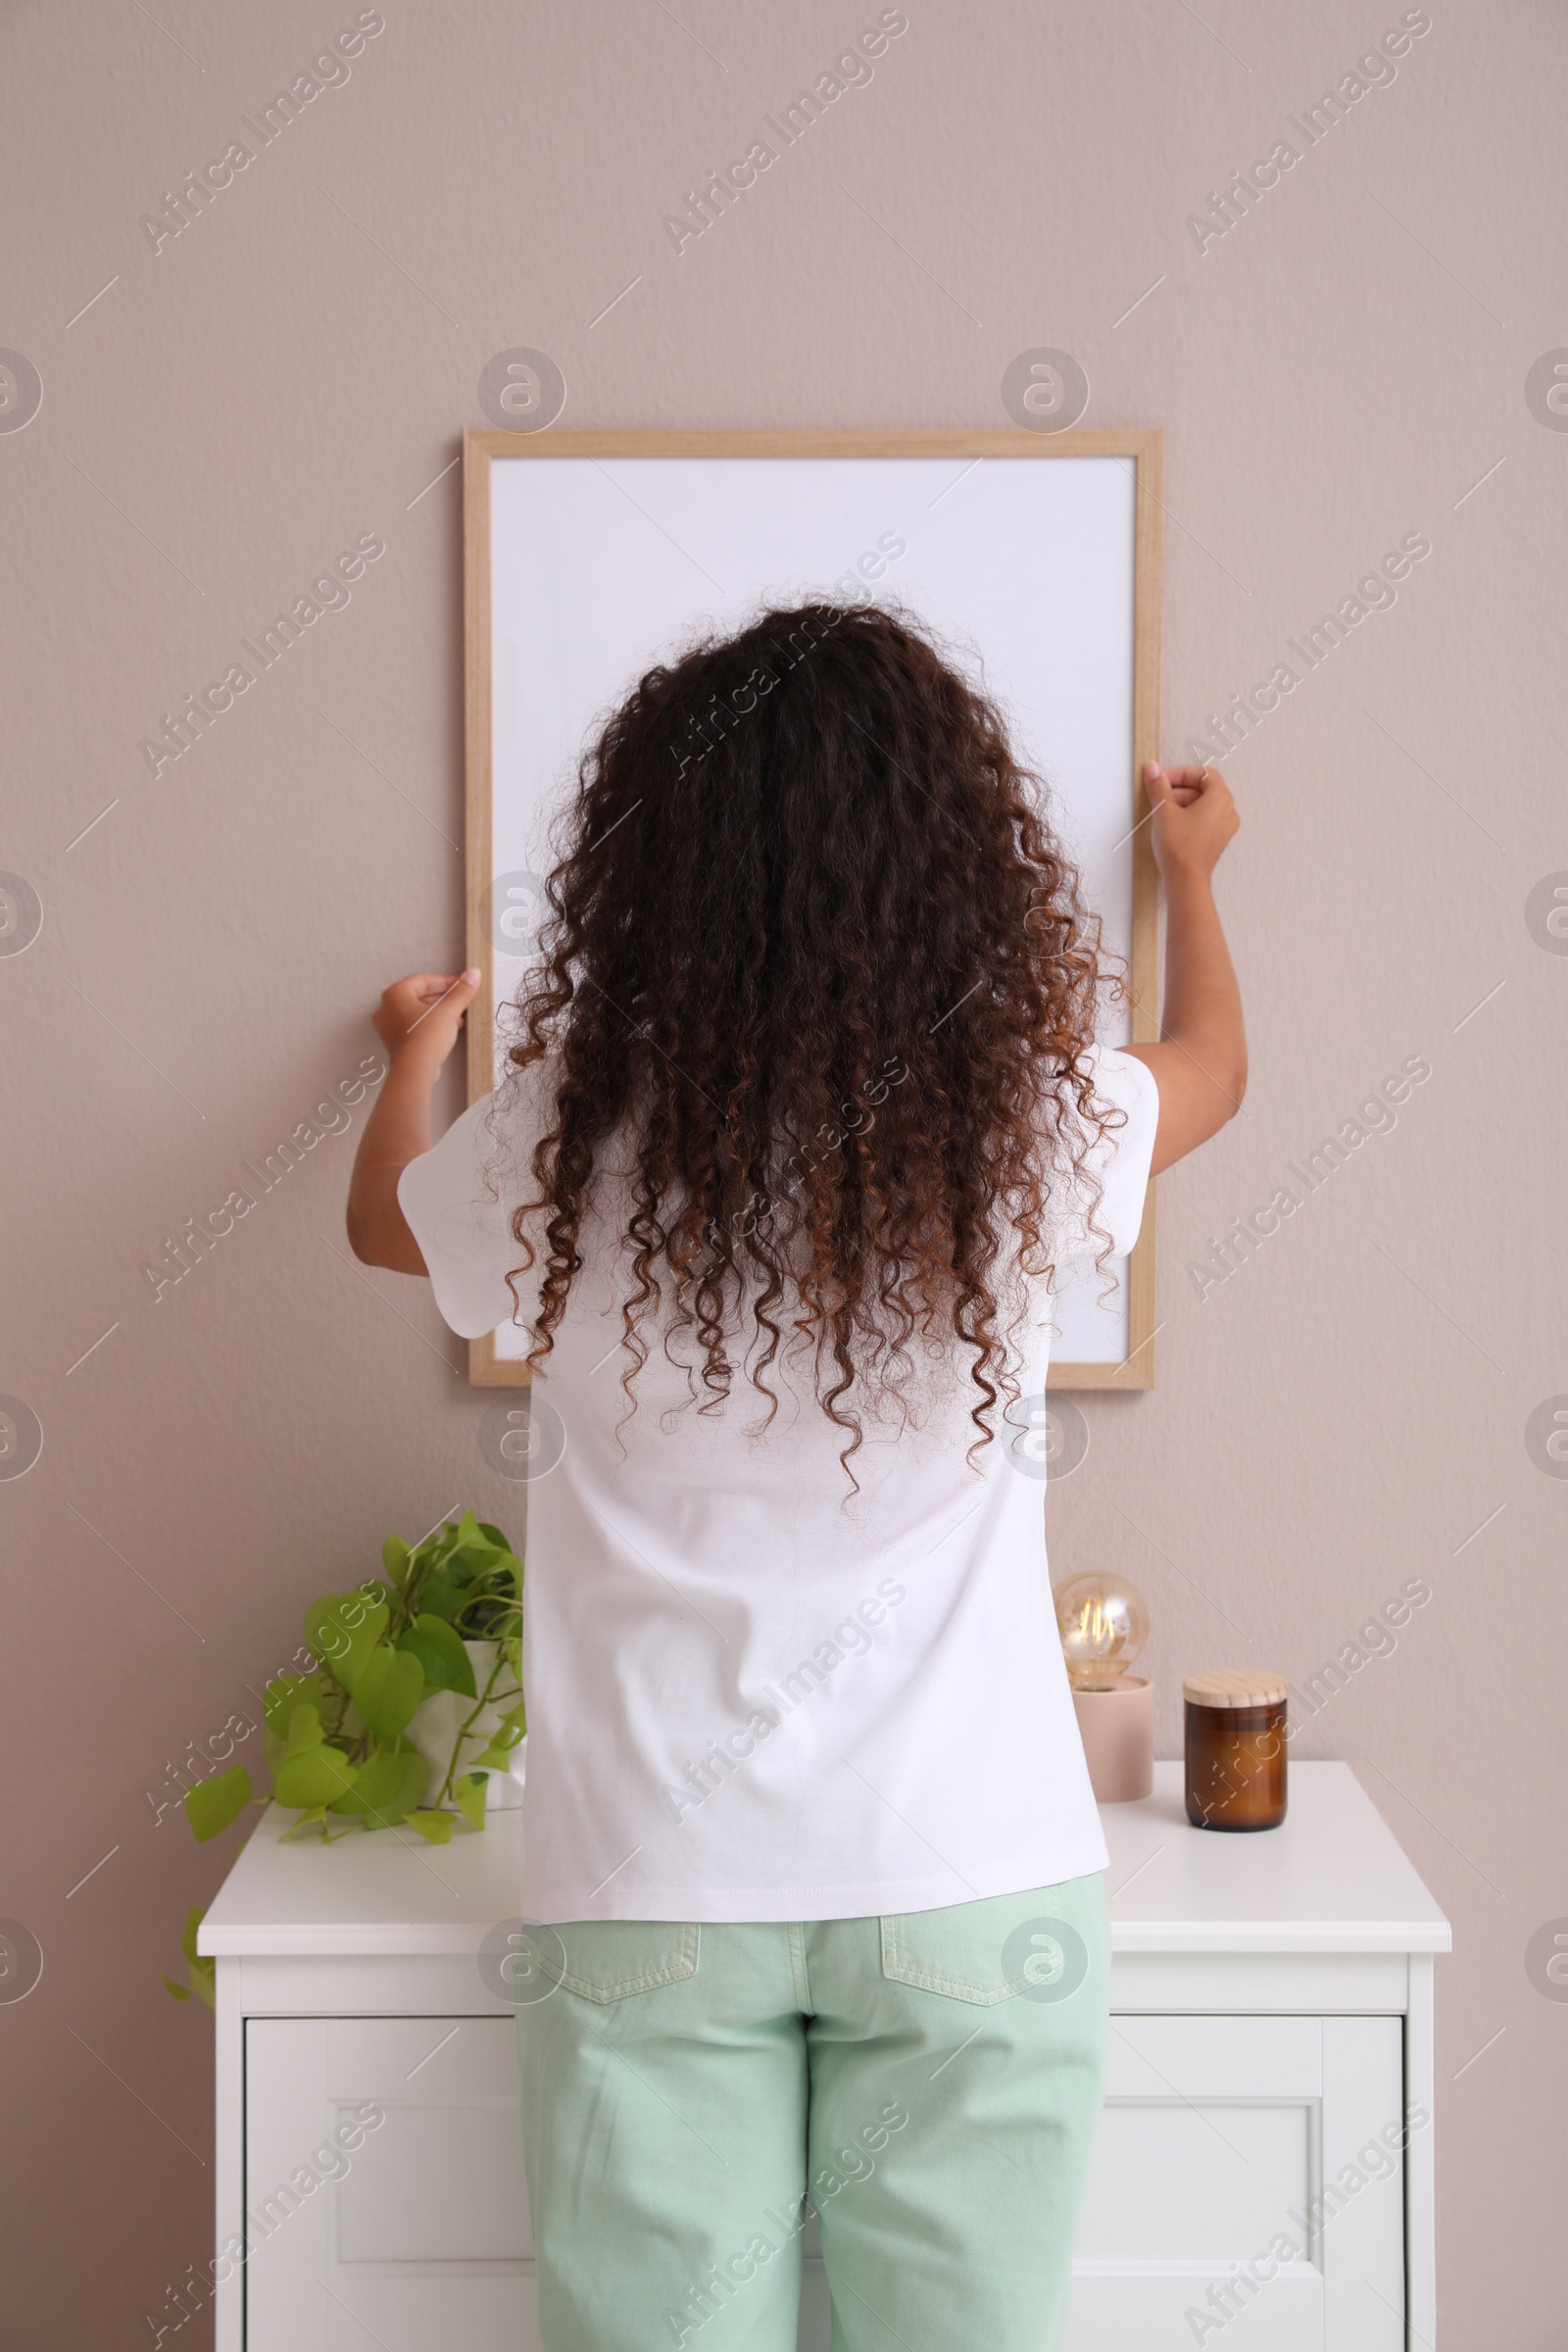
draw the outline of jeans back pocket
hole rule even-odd
[[[919,1913],[881,1917],[882,1970],[885,1978],[976,2005],[993,2005],[1015,1998],[1054,2002],[1070,1998],[1091,1973],[1094,1947],[1104,1938],[1102,1885],[1098,1876]]]
[[[554,1931],[560,1939],[559,1982],[564,1988],[597,2003],[610,2003],[696,1976],[700,1958],[700,1927],[695,1923],[625,1921],[591,1921],[564,1924]]]

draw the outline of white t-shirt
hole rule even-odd
[[[1062,1882],[1107,1864],[1057,1638],[1046,1556],[1040,1434],[1050,1343],[1050,1297],[1036,1281],[1015,1345],[1019,1398],[970,1464],[971,1352],[953,1344],[929,1359],[914,1342],[915,1428],[855,1396],[864,1430],[853,1497],[838,1458],[848,1438],[816,1401],[812,1368],[776,1361],[766,1376],[782,1400],[769,1430],[754,1435],[764,1403],[739,1366],[721,1411],[700,1414],[649,1310],[634,1416],[626,1420],[613,1176],[591,1199],[579,1241],[584,1261],[531,1397],[539,1448],[527,1499],[524,1663],[528,1720],[522,1916],[541,1923],[599,1918],[720,1921],[809,1920],[915,1911]],[[472,1338],[513,1319],[506,1275],[523,1254],[507,1232],[508,1210],[534,1192],[500,1161],[484,1097],[400,1177],[398,1193],[448,1325]],[[1127,1114],[1090,1156],[1104,1189],[1095,1218],[1119,1255],[1137,1239],[1157,1121],[1157,1089],[1146,1065],[1114,1049],[1099,1048],[1096,1092]],[[508,1107],[507,1152],[522,1171],[550,1107],[543,1062],[525,1074],[535,1091]],[[517,1278],[523,1328],[536,1310],[538,1268]]]

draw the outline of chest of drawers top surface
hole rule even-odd
[[[1436,1953],[1450,1946],[1448,1923],[1366,1792],[1344,1762],[1308,1762],[1292,1767],[1288,1817],[1277,1830],[1246,1835],[1195,1830],[1185,1818],[1180,1763],[1162,1762],[1150,1798],[1101,1808],[1111,1861],[1105,1876],[1116,1953]],[[496,1924],[518,1916],[523,1813],[495,1814],[482,1835],[459,1834],[448,1846],[429,1847],[410,1832],[353,1833],[334,1845],[279,1843],[290,1817],[269,1808],[201,1924],[200,1950],[220,1957],[472,1955]]]

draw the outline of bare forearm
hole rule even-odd
[[[481,978],[479,969],[471,967],[461,973],[412,973],[384,990],[371,1019],[388,1054],[388,1074],[360,1143],[352,1175],[345,1221],[352,1249],[364,1262],[421,1276],[428,1271],[397,1198],[398,1179],[406,1166],[431,1149],[430,1106],[435,1080],[458,1040]]]
[[[1217,770],[1188,766],[1165,769],[1151,761],[1144,770],[1151,803],[1152,838],[1163,884],[1166,931],[1163,1019],[1160,1043],[1126,1049],[1154,1074],[1159,1096],[1159,1115],[1152,1165],[1155,1174],[1209,1139],[1239,1109],[1247,1081],[1247,1050],[1240,992],[1212,893],[1211,872],[1239,824],[1232,794]]]
[[[347,1211],[347,1229],[351,1246],[362,1260],[400,1271],[422,1274],[426,1267],[397,1200],[397,1181],[405,1166],[431,1148],[430,1102],[440,1058],[408,1043],[391,1054],[387,1077],[361,1139],[352,1174]]]
[[[1235,1107],[1246,1091],[1247,1050],[1241,993],[1207,874],[1176,871],[1165,878],[1166,941],[1162,1037],[1189,1053]]]

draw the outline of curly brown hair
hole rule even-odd
[[[1100,1188],[1079,1172],[1092,1144],[1122,1115],[1096,1102],[1083,1056],[1093,1040],[1099,989],[1121,987],[1071,864],[1044,817],[1042,781],[1014,760],[1003,718],[910,614],[883,606],[813,602],[760,616],[648,670],[584,752],[536,963],[516,995],[511,1064],[556,1056],[555,1119],[531,1157],[538,1194],[510,1220],[528,1271],[538,1255],[524,1224],[542,1210],[544,1259],[529,1365],[544,1363],[580,1266],[579,1234],[597,1155],[622,1130],[634,1139],[629,1295],[621,1301],[627,1407],[647,1353],[642,1317],[671,1290],[665,1340],[691,1329],[701,1348],[705,1413],[729,1395],[734,1331],[772,1419],[781,1309],[813,1356],[819,1403],[849,1435],[844,1466],[863,1441],[856,1399],[900,1388],[909,1337],[968,1348],[980,1446],[1000,1389],[1011,1397],[998,1279],[1013,1250],[1028,1272],[1049,1272],[1058,1187],[1083,1183],[1092,1221]]]

